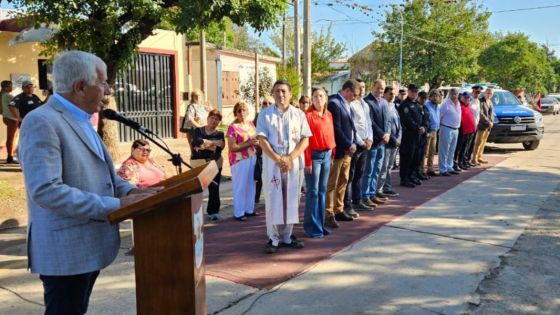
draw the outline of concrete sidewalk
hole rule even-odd
[[[555,116],[545,116],[547,134],[536,151],[523,151],[520,144],[493,146],[492,154],[507,154],[509,158],[495,167],[472,178],[394,221],[331,259],[323,261],[300,275],[270,290],[260,290],[207,276],[208,313],[213,314],[457,314],[469,312],[469,305],[479,303],[477,288],[486,275],[500,262],[500,257],[510,250],[538,210],[557,187],[560,180],[560,166],[557,158],[560,148],[556,145],[560,140],[560,119]],[[42,288],[38,277],[26,272],[25,241],[24,229],[13,229],[0,233],[0,314],[36,314],[41,312]],[[135,314],[135,308],[133,260],[123,254],[130,243],[130,227],[123,226],[123,247],[115,263],[102,272],[93,292],[89,314]]]

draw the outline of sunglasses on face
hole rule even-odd
[[[152,150],[149,148],[136,148],[136,149],[146,153],[151,153]]]

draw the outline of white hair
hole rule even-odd
[[[53,86],[54,92],[61,93],[69,93],[73,91],[73,86],[75,82],[84,80],[89,85],[94,85],[97,79],[97,73],[96,68],[99,67],[104,70],[106,70],[106,65],[103,60],[93,54],[82,51],[74,50],[63,52],[56,57],[53,64]]]

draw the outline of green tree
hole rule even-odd
[[[259,67],[259,98],[262,99],[266,97],[271,95],[272,85],[273,84],[271,75],[268,67]],[[248,81],[240,87],[240,95],[248,104],[255,105],[255,96],[255,78],[253,74]]]
[[[481,52],[488,44],[491,38],[488,29],[488,19],[491,14],[475,1],[467,0],[458,0],[451,2],[447,0],[407,0],[403,6],[394,6],[386,14],[385,20],[380,24],[382,31],[374,33],[379,44],[374,47],[382,77],[389,80],[399,80],[400,43],[401,37],[401,21],[404,21],[403,58],[403,82],[413,82],[419,84],[428,83],[433,87],[439,86],[442,82],[455,83],[470,79],[476,78],[479,68],[477,61]]]
[[[545,92],[555,87],[557,80],[553,65],[548,59],[547,50],[530,41],[527,36],[521,33],[507,34],[500,40],[487,48],[480,56],[479,61],[486,79],[497,83],[504,88],[512,90],[518,88],[525,88],[527,92],[533,93],[539,91]]]
[[[285,66],[281,65],[277,65],[277,78],[285,80],[290,84],[291,88],[292,96],[292,100],[297,100],[301,92],[302,86],[301,76],[297,71],[293,64],[289,64]]]
[[[332,74],[334,70],[330,65],[334,61],[343,57],[346,47],[341,43],[337,42],[332,35],[332,25],[329,25],[326,30],[321,28],[319,32],[312,32],[311,61],[312,59],[311,71],[313,80],[320,80]],[[293,18],[286,18],[286,37],[287,45],[286,57],[288,65],[294,65],[295,44],[295,40],[293,22]],[[282,28],[278,27],[270,38],[276,48],[276,55],[280,56],[282,49]],[[303,36],[301,36],[300,59],[300,64],[303,64]]]
[[[179,33],[185,33],[197,27],[208,28],[213,24],[228,17],[234,24],[241,25],[247,23],[259,32],[278,24],[278,18],[286,9],[287,5],[284,0],[250,0],[238,1],[208,0],[106,0],[93,1],[87,0],[57,1],[43,0],[7,0],[22,11],[22,16],[31,20],[38,26],[42,24],[57,25],[59,30],[45,45],[46,49],[44,53],[51,57],[58,51],[66,49],[78,49],[94,53],[107,63],[108,81],[112,86],[119,71],[125,69],[134,59],[139,44],[150,35],[157,26],[166,23]],[[107,144],[111,153],[117,155],[116,126],[105,128],[104,120],[100,125],[100,133]],[[116,107],[113,99],[109,107]]]
[[[344,45],[336,41],[332,35],[332,25],[330,25],[326,30],[322,29],[317,33],[313,33],[313,37],[311,50],[312,72],[312,76],[313,80],[321,80],[332,74],[335,69],[331,68],[331,63],[342,57],[346,49]]]

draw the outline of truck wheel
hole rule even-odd
[[[540,141],[538,140],[534,141],[526,141],[522,143],[525,150],[535,150],[539,145]]]

